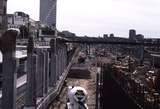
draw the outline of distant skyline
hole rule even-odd
[[[91,36],[102,36],[103,34],[107,34],[114,33],[116,37],[117,36],[124,37],[128,37],[129,28],[130,29],[136,29],[138,34],[139,33],[144,34],[145,37],[156,37],[160,38],[160,20],[159,22],[160,16],[160,0],[57,0],[57,29],[61,31],[64,30],[68,30],[82,36],[86,35]],[[7,11],[8,13],[12,13],[16,11],[22,11],[30,15],[30,17],[36,20],[39,20],[39,0],[8,0],[8,7]]]

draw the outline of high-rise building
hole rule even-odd
[[[7,22],[6,16],[7,4],[7,0],[0,0],[0,37],[2,33],[5,29],[6,27],[6,20]]]
[[[57,0],[40,0],[40,20],[41,24],[43,24],[49,26],[53,28],[56,28],[56,16],[57,4]]]

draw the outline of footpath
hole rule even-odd
[[[90,62],[92,62],[88,60],[88,61],[83,64],[77,64],[72,66],[74,67],[72,67],[70,72],[66,80],[66,83],[64,85],[60,94],[54,102],[53,100],[53,102],[49,108],[50,109],[64,109],[66,108],[67,98],[67,94],[68,86],[80,86],[84,88],[86,89],[84,90],[86,90],[88,94],[88,98],[87,103],[89,109],[95,109],[96,95],[96,76],[97,68],[91,65]]]

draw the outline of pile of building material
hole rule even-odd
[[[85,78],[83,77],[88,78],[90,78],[90,74],[89,67],[87,64],[75,64],[77,65],[73,65],[71,68],[68,76],[71,77],[73,77],[76,78],[74,77],[79,78]]]
[[[159,109],[160,107],[160,100],[159,91],[160,87],[159,82],[160,81],[159,70],[154,68],[154,69],[147,65],[138,65],[135,63],[134,62],[136,62],[133,58],[126,56],[126,57],[119,59],[112,67],[112,74],[113,76],[128,94],[129,95],[142,107],[146,109]],[[134,63],[133,66],[134,69],[130,70],[129,69],[131,66],[130,62],[132,62]]]

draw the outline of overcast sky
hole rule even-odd
[[[81,35],[98,36],[103,34],[104,33],[113,33],[117,36],[126,37],[128,37],[128,33],[129,29],[136,29],[137,33],[141,33],[145,35],[145,37],[160,37],[160,0],[56,0],[58,1],[57,12],[57,26],[58,30],[62,31],[63,30],[68,30],[77,34],[77,35]],[[29,14],[33,19],[38,20],[39,18],[39,0],[8,0],[8,13],[12,13],[16,11],[24,11],[24,12]]]

